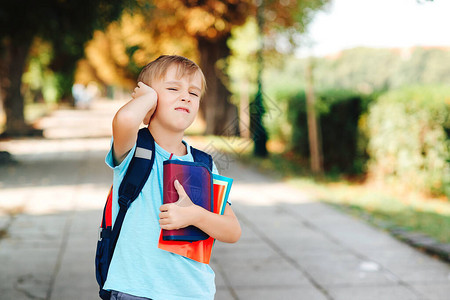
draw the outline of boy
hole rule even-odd
[[[111,299],[150,299],[154,300],[205,299],[213,299],[215,294],[214,273],[210,266],[158,248],[160,229],[177,229],[192,225],[196,226],[212,237],[222,242],[235,243],[240,237],[241,231],[239,222],[228,204],[223,215],[214,214],[192,203],[179,182],[175,181],[175,187],[179,195],[179,202],[162,205],[163,162],[169,158],[189,161],[193,161],[189,146],[183,139],[184,132],[193,122],[198,112],[200,99],[205,89],[205,78],[199,67],[189,59],[179,56],[162,56],[145,66],[138,78],[138,85],[132,94],[132,99],[117,112],[113,121],[113,146],[106,159],[107,164],[114,170],[113,213],[113,223],[118,211],[117,190],[125,174],[134,152],[139,127],[142,121],[148,128],[155,140],[155,160],[148,180],[138,197],[129,208],[123,224],[110,266],[104,288],[112,291]],[[213,165],[213,172],[217,173],[217,169]]]

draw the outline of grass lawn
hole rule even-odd
[[[450,243],[450,201],[445,197],[435,198],[408,191],[403,190],[397,186],[394,188],[378,183],[369,182],[360,178],[347,179],[334,175],[313,176],[308,170],[307,166],[308,162],[292,153],[283,152],[283,147],[276,143],[268,143],[268,148],[271,153],[269,157],[264,159],[252,157],[251,147],[235,151],[236,158],[244,163],[256,166],[262,171],[271,175],[275,175],[293,185],[312,194],[315,198],[330,204],[351,214],[364,219],[375,225],[388,229],[402,228],[408,230],[425,234],[443,243]],[[208,137],[209,142],[214,142],[215,146],[223,151],[230,151],[230,145],[248,145],[248,143],[236,143],[233,137],[233,143],[227,142],[227,138],[219,137]]]

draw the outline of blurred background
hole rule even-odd
[[[403,228],[424,233],[443,243],[450,243],[450,139],[450,39],[448,35],[450,2],[442,0],[359,1],[355,0],[247,0],[243,1],[131,0],[25,1],[4,1],[0,8],[0,130],[2,134],[0,164],[9,164],[13,159],[6,143],[19,138],[45,136],[39,121],[50,113],[63,109],[89,111],[95,103],[113,106],[128,100],[142,66],[164,53],[188,56],[200,65],[207,79],[208,90],[201,104],[200,116],[187,133],[201,141],[216,153],[216,164],[225,172],[230,160],[236,160],[270,173],[341,209],[388,229]],[[109,123],[95,125],[110,127]]]

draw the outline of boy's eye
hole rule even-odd
[[[198,97],[198,94],[191,92],[190,93],[190,94],[196,97]]]
[[[179,90],[178,89],[174,88],[168,88],[168,90],[175,91]]]

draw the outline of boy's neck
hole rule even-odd
[[[183,137],[185,132],[173,132],[159,126],[153,122],[151,122],[148,127],[156,143],[165,150],[177,156],[182,156],[187,154],[186,146],[182,142]]]

